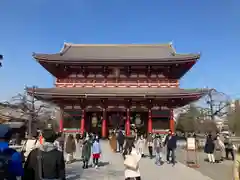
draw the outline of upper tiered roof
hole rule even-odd
[[[200,54],[178,54],[175,50],[171,44],[77,44],[65,43],[62,49],[59,53],[51,54],[44,54],[34,53],[33,56],[39,63],[51,73],[56,76],[56,71],[59,71],[59,66],[69,66],[78,65],[85,66],[98,65],[127,65],[131,66],[136,65],[157,65],[166,66],[178,64],[179,65],[188,64],[184,69],[184,73],[186,72],[195,64],[196,60],[200,58]]]
[[[200,58],[200,54],[177,54],[171,44],[154,44],[150,45],[146,44],[120,44],[116,45],[112,44],[113,45],[103,44],[88,44],[90,45],[82,44],[75,44],[65,43],[60,53],[50,54],[42,54],[34,53],[33,57],[39,61],[62,63],[79,63],[83,64],[94,63],[102,63],[106,64],[121,63],[127,63],[127,64],[136,62],[137,64],[141,61],[147,64],[152,63],[167,63],[189,61],[194,61]]]

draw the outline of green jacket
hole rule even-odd
[[[91,143],[88,141],[83,143],[82,152],[82,157],[84,161],[88,161],[90,159],[91,153]]]

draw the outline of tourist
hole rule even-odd
[[[63,152],[64,150],[64,145],[65,141],[64,134],[63,133],[59,133],[57,134],[57,138],[54,142],[55,147],[56,146],[59,151]]]
[[[76,146],[74,138],[72,134],[70,134],[67,139],[66,144],[65,151],[67,154],[66,162],[67,164],[72,162],[73,160],[73,154],[74,154],[76,150]]]
[[[134,138],[130,138],[132,139],[128,139],[124,148],[123,156],[125,160],[124,159],[125,170],[124,175],[125,173],[125,180],[133,180],[131,179],[137,180],[141,180],[141,178],[139,166],[139,162],[141,158],[141,155],[137,150],[134,145]]]
[[[117,137],[118,145],[118,151],[121,152],[123,151],[123,147],[125,139],[125,137],[122,131],[120,130]]]
[[[147,139],[147,143],[148,147],[149,155],[152,160],[153,156],[153,135],[150,133],[149,132]]]
[[[214,141],[211,134],[210,133],[207,137],[204,149],[204,151],[207,155],[208,157],[208,161],[211,163],[215,163],[215,158],[213,153],[214,153],[215,146]]]
[[[81,159],[81,155],[83,143],[83,140],[80,134],[76,134],[75,139],[76,148],[75,155],[76,160],[77,159]]]
[[[86,137],[83,142],[82,151],[82,156],[83,164],[82,168],[85,169],[89,168],[88,167],[89,160],[91,155],[91,143],[88,137]]]
[[[29,155],[24,166],[24,171],[23,180],[34,180],[53,179],[64,180],[66,179],[65,174],[65,165],[64,160],[63,153],[59,151],[53,143],[56,139],[56,134],[51,129],[47,129],[43,131],[43,135],[44,141],[42,145],[38,148],[32,150]]]
[[[144,157],[144,151],[145,143],[146,139],[145,141],[143,134],[142,136],[141,134],[137,141],[137,148],[142,157]]]
[[[218,163],[222,161],[222,155],[225,148],[225,147],[219,136],[217,136],[215,142],[214,140],[215,146],[214,155],[215,159],[215,163],[216,162]]]
[[[174,166],[175,164],[175,151],[177,147],[177,139],[173,132],[170,129],[168,133],[168,134],[165,139],[164,144],[164,146],[167,146],[167,150],[166,159],[168,162],[168,163],[172,163]],[[170,161],[170,153],[171,155],[171,162]]]
[[[9,126],[1,124],[0,127],[0,179],[12,180],[13,179],[14,180],[23,175],[22,161],[22,157],[21,154],[16,151],[16,150],[9,147],[9,142],[12,136],[12,131],[9,127]]]
[[[41,144],[40,143],[38,135],[34,135],[36,136],[28,137],[28,138],[25,142],[22,148],[22,150],[24,153],[24,157],[27,158],[30,152],[34,149],[40,147]]]
[[[234,146],[228,134],[225,138],[224,143],[225,147],[226,159],[229,159],[229,152],[231,155],[233,161],[234,159]]]
[[[115,132],[112,132],[110,138],[110,140],[109,140],[112,151],[115,152],[117,151],[117,140]]]
[[[101,152],[101,149],[98,137],[96,136],[93,143],[92,147],[92,151],[93,165],[96,167],[94,168],[98,168],[98,164]]]
[[[240,145],[237,150],[237,151],[234,163],[234,172],[233,170],[234,174],[233,176],[235,177],[232,179],[236,180],[240,180]]]
[[[162,151],[163,147],[162,140],[160,135],[157,135],[154,140],[154,149],[156,157],[156,159],[155,164],[157,165],[161,165],[162,161]]]

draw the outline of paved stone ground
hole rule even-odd
[[[206,157],[206,154],[202,152],[198,152],[198,156],[200,168],[196,168],[196,170],[209,177],[213,179],[214,180],[228,180],[232,179],[233,171],[233,162],[229,160],[226,160],[220,163],[212,164],[209,163],[205,161]],[[176,154],[177,158],[178,161],[184,164],[186,164],[186,151],[184,150],[178,150]]]
[[[82,170],[81,166],[82,166],[81,162],[76,162],[70,165],[67,165],[67,179],[70,180],[110,180],[124,180],[124,169],[122,156],[119,154],[113,153],[110,149],[109,145],[106,141],[102,141],[101,143],[103,154],[101,158],[102,166],[98,168],[100,169],[90,168],[86,170]],[[154,160],[150,160],[149,158],[143,158],[140,163],[140,167],[141,175],[143,180],[183,180],[215,180],[203,175],[202,173],[193,169],[187,167],[181,163],[177,163],[174,167],[171,165],[166,163],[161,166],[157,166],[154,164]]]

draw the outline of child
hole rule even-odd
[[[97,136],[94,140],[92,147],[93,164],[95,167],[96,168],[98,168],[98,164],[101,152],[101,150],[99,140]]]
[[[90,158],[91,152],[91,145],[88,138],[87,138],[83,141],[82,152],[83,167],[83,169],[87,168],[86,169],[88,168],[88,163]]]
[[[155,139],[154,140],[154,148],[156,155],[156,162],[154,162],[158,165],[161,165],[162,161],[162,153],[161,155],[163,146],[161,136],[157,135]]]

